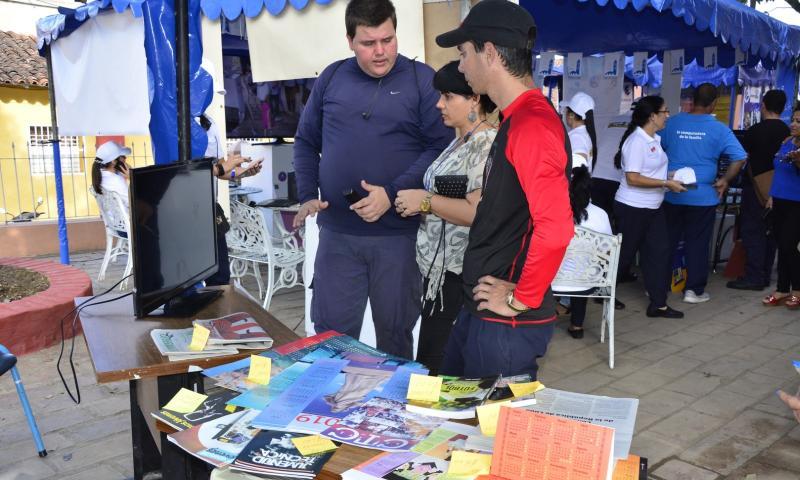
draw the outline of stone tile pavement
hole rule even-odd
[[[599,343],[599,308],[590,303],[585,339],[575,340],[566,335],[564,322],[560,323],[539,374],[547,386],[582,392],[640,399],[632,452],[649,458],[651,480],[691,480],[738,479],[779,480],[800,479],[800,427],[774,393],[778,387],[794,393],[800,383],[800,378],[791,366],[791,359],[800,359],[800,312],[761,307],[760,293],[725,290],[723,277],[712,274],[709,290],[713,301],[690,307],[673,294],[669,304],[687,313],[682,320],[651,320],[644,315],[646,301],[641,284],[622,284],[618,296],[629,308],[616,314],[616,367],[609,370],[607,344]],[[18,365],[49,453],[45,459],[38,458],[9,375],[0,380],[0,479],[126,479],[132,477],[127,382],[97,385],[82,337],[76,338],[74,359],[83,402],[76,406],[66,394],[55,368],[59,346],[21,357]],[[292,329],[303,335],[303,290],[280,291],[273,299],[271,313]],[[72,256],[73,264],[96,278],[102,251]],[[96,294],[121,278],[122,265],[110,267],[106,281],[94,284]],[[68,364],[62,361],[62,371],[70,378]]]

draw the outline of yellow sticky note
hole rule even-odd
[[[511,401],[503,401],[505,402],[494,403],[480,406],[476,408],[477,415],[479,420],[480,428],[483,435],[488,436],[494,436],[496,433],[500,407],[509,405]]]
[[[541,382],[535,381],[534,382],[520,383],[514,383],[508,384],[511,390],[515,397],[518,397],[534,393],[545,388],[545,386]]]
[[[227,404],[225,407],[225,410],[230,413],[235,413],[237,407],[234,405]]]
[[[337,448],[335,444],[330,440],[317,435],[308,436],[296,438],[292,438],[293,443],[303,456],[310,456],[330,451]]]
[[[412,400],[430,402],[438,402],[439,400],[442,384],[442,378],[418,374],[411,374],[409,384],[407,395],[407,400]]]
[[[210,330],[200,325],[195,324],[194,327],[191,342],[189,346],[189,350],[196,351],[200,351],[204,349],[210,335]]]
[[[250,365],[247,380],[251,382],[263,385],[268,384],[270,380],[271,362],[270,358],[257,355],[251,355]]]
[[[194,411],[207,399],[207,395],[195,392],[182,387],[179,391],[163,408],[169,410],[180,413],[189,413]]]
[[[473,478],[479,475],[484,475],[489,474],[491,465],[492,456],[488,454],[484,454],[455,450],[452,453],[447,475],[449,477],[460,477]]]

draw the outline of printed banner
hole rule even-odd
[[[670,74],[682,74],[684,67],[684,50],[682,49],[670,50],[669,60],[670,58],[669,65],[670,69],[669,70]]]
[[[610,53],[606,53],[603,57],[603,76],[606,78],[616,78],[622,75],[624,71],[624,58],[622,52],[614,52]]]
[[[633,59],[633,76],[636,77],[645,75],[647,73],[648,53],[649,52],[643,51],[639,52],[634,52]]]
[[[704,47],[704,59],[703,63],[704,67],[709,69],[717,67],[717,47],[714,46],[710,47]]]
[[[566,66],[567,77],[581,77],[582,75],[583,53],[568,53],[567,57]]]
[[[555,52],[546,52],[539,55],[536,65],[537,76],[541,77],[545,77],[550,75],[553,73],[555,60]]]

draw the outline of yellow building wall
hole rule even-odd
[[[52,148],[50,144],[28,148],[30,126],[46,127],[51,125],[48,90],[39,88],[0,87],[0,205],[13,215],[23,211],[33,211],[37,197],[41,197],[45,203],[38,210],[45,213],[39,219],[56,219],[57,215],[54,175],[50,173],[42,174],[32,172],[30,156],[50,152]],[[76,218],[99,215],[96,203],[87,190],[91,184],[91,169],[95,151],[96,137],[78,137],[77,158],[70,157],[68,147],[62,143],[61,148],[65,210],[67,218]],[[127,136],[124,143],[132,149],[132,153],[127,162],[135,167],[153,164],[152,151],[149,136]],[[76,163],[73,173],[69,171],[70,162]]]

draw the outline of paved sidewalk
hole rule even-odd
[[[761,307],[760,293],[726,290],[723,278],[713,275],[709,289],[713,301],[698,305],[685,305],[674,295],[669,304],[687,313],[683,320],[653,320],[644,315],[646,300],[640,283],[621,285],[619,297],[629,308],[616,314],[616,369],[608,369],[608,345],[599,343],[599,306],[590,303],[585,339],[575,340],[566,335],[566,322],[560,323],[540,372],[542,381],[548,386],[576,391],[640,399],[632,452],[650,458],[651,479],[663,480],[743,479],[753,472],[758,480],[800,480],[800,426],[773,392],[778,388],[794,392],[800,384],[800,378],[791,366],[791,359],[800,359],[800,312]],[[45,459],[38,459],[9,375],[0,378],[0,479],[124,479],[132,477],[127,382],[97,385],[82,336],[75,340],[75,363],[83,401],[77,407],[66,394],[55,369],[59,346],[21,357],[18,365],[50,454]],[[303,335],[303,291],[299,289],[278,292],[272,303],[272,314],[295,331]],[[103,252],[72,256],[73,264],[95,277]],[[97,294],[121,278],[122,265],[110,267],[106,281],[94,286]],[[62,371],[71,379],[68,363],[62,360]]]

